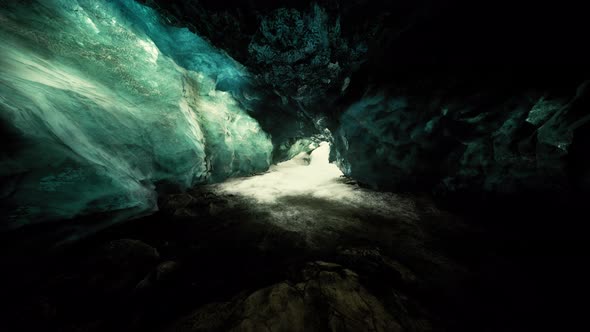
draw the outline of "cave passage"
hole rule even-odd
[[[344,176],[335,164],[329,162],[330,146],[329,142],[322,142],[311,153],[301,152],[290,160],[271,166],[268,172],[255,176],[230,179],[222,183],[208,186],[212,192],[225,198],[230,202],[248,202],[246,215],[265,215],[262,219],[269,224],[302,235],[311,247],[326,249],[337,242],[340,237],[354,229],[362,233],[367,226],[367,220],[377,220],[391,224],[404,223],[413,224],[419,219],[414,200],[409,197],[386,192],[380,192],[360,187],[355,181]]]
[[[321,198],[338,199],[352,198],[352,190],[341,181],[342,173],[335,164],[329,163],[330,146],[328,142],[323,142],[310,154],[302,152],[290,160],[271,166],[268,172],[254,177],[231,179],[218,186],[221,192],[237,194],[254,197],[259,203],[273,203],[286,196],[304,196]]]

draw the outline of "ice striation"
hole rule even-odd
[[[132,0],[99,1],[87,0],[40,0],[23,3],[0,1],[0,117],[3,134],[10,142],[0,155],[2,215],[1,229],[12,229],[28,224],[85,215],[105,213],[105,220],[112,222],[156,209],[157,185],[164,184],[184,188],[200,183],[215,182],[234,176],[245,175],[266,170],[271,162],[272,146],[270,138],[244,110],[231,94],[248,80],[248,73],[241,65],[187,29],[167,26],[153,9],[141,5]],[[225,84],[222,92],[217,86],[222,80]]]

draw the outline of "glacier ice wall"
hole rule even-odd
[[[156,12],[131,0],[98,1],[92,0],[41,0],[22,3],[0,1],[0,124],[6,146],[0,154],[1,200],[2,229],[13,229],[23,225],[90,214],[104,213],[110,222],[156,209],[155,184],[166,183],[185,188],[198,183],[218,181],[232,176],[245,175],[267,169],[271,159],[272,145],[269,137],[232,96],[231,90],[248,81],[248,73],[243,67],[196,35],[185,29],[166,26]],[[217,91],[218,81],[225,81],[225,91]]]

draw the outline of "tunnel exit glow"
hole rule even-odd
[[[410,221],[418,218],[412,201],[392,193],[378,192],[366,189],[346,179],[336,165],[329,162],[330,144],[324,141],[310,154],[303,152],[290,160],[271,167],[268,172],[256,176],[230,179],[223,183],[212,185],[213,190],[221,194],[230,194],[239,196],[254,203],[249,208],[271,216],[269,220],[283,228],[294,231],[305,229],[312,232],[310,227],[324,227],[317,223],[318,219],[327,224],[345,224],[351,220],[350,215],[362,215],[370,211],[372,215],[387,217],[394,215]]]
[[[330,146],[328,142],[323,142],[309,155],[303,152],[292,159],[272,166],[267,173],[253,177],[233,179],[219,185],[219,189],[224,192],[254,197],[260,202],[271,203],[284,196],[293,196],[306,195],[325,198],[340,194],[351,189],[342,183],[340,178],[343,174],[336,165],[329,163]]]

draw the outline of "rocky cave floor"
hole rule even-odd
[[[31,249],[18,255],[14,250],[5,255],[4,285],[7,290],[4,296],[7,331],[403,331],[520,331],[551,326],[547,313],[556,314],[545,304],[559,305],[546,282],[557,282],[554,276],[565,272],[558,267],[563,263],[539,253],[526,256],[524,251],[504,254],[498,240],[466,219],[440,209],[428,195],[373,193],[342,177],[340,184],[365,193],[364,199],[379,204],[353,205],[328,199],[300,196],[286,196],[265,205],[250,197],[225,193],[215,186],[198,187],[184,193],[165,195],[159,203],[160,211],[153,215],[117,225],[72,245],[41,253]]]

